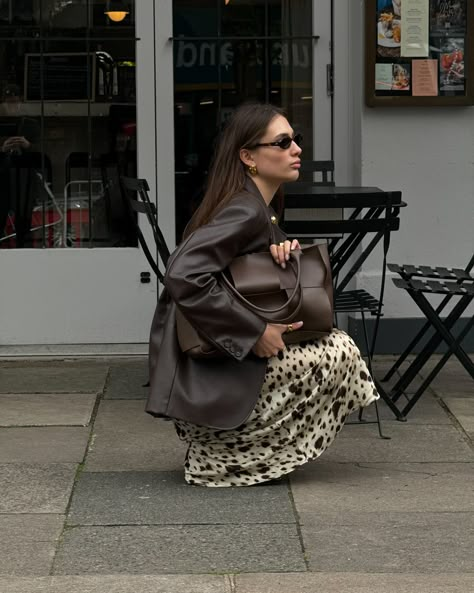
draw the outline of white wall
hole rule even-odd
[[[350,126],[355,170],[359,165],[361,185],[378,186],[385,190],[400,190],[407,205],[401,212],[400,230],[392,234],[388,261],[399,263],[417,263],[429,265],[464,267],[474,252],[474,107],[414,108],[364,107],[362,77],[352,80],[352,90],[359,108],[355,113]],[[385,313],[387,317],[402,317],[421,316],[417,308],[406,293],[394,287],[390,279],[386,286]],[[358,287],[366,288],[376,295],[380,285],[381,253],[380,249],[377,257],[370,257],[358,277]],[[363,43],[364,35],[352,35],[349,39],[349,71],[359,73],[364,51]],[[352,24],[358,22],[358,30],[363,32],[363,2],[353,2]]]
[[[400,230],[393,234],[388,260],[399,263],[419,263],[429,265],[464,267],[474,252],[474,108],[399,108],[395,109],[373,108],[364,108],[361,115],[362,151],[361,176],[363,185],[375,185],[387,190],[401,190],[407,206],[401,213]],[[420,316],[408,296],[395,289],[389,281],[386,303],[386,314],[391,317]],[[360,285],[365,286],[372,284],[372,275],[379,276],[372,259],[364,269],[365,275],[360,276]]]

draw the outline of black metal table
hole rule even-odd
[[[364,307],[364,299],[372,314],[376,315],[376,322],[372,345],[368,350],[369,363],[373,354],[382,304],[385,281],[386,256],[388,251],[391,232],[399,229],[399,209],[407,205],[401,200],[401,191],[387,192],[377,187],[361,187],[325,186],[302,183],[292,183],[285,186],[285,205],[282,226],[289,237],[328,238],[333,276],[337,279],[334,288],[335,304],[341,306],[341,311],[359,311],[353,306],[354,301],[359,301],[361,311]],[[345,291],[349,283],[375,248],[382,241],[384,254],[380,295],[378,301],[364,291],[351,291],[351,298],[346,298],[349,291]],[[383,388],[379,381],[374,377],[379,393],[397,419],[404,420],[404,416]],[[317,216],[315,220],[308,220],[304,213],[309,209],[321,212],[326,209],[340,209],[341,215],[338,219]],[[361,248],[355,260],[349,267],[345,268],[351,258],[359,248]],[[295,213],[301,211],[301,219],[296,218]],[[351,211],[347,218],[344,216],[346,209]],[[370,236],[365,244],[361,243]]]
[[[291,210],[310,209],[340,209],[342,213],[346,209],[353,210],[348,218],[308,220],[286,220],[284,215],[283,225],[288,235],[297,237],[303,235],[311,238],[338,236],[330,239],[331,260],[334,277],[339,277],[335,289],[337,295],[342,292],[380,241],[384,239],[384,252],[388,251],[390,233],[399,229],[399,209],[407,205],[401,200],[401,191],[387,192],[377,187],[339,187],[309,186],[303,183],[296,183],[285,186],[285,214]],[[344,277],[340,276],[343,269],[362,242],[370,234],[374,234],[369,243],[363,247],[362,251]]]

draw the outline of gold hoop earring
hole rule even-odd
[[[258,172],[256,165],[253,165],[248,167],[249,172],[252,176],[256,176]]]

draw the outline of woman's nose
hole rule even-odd
[[[291,150],[292,154],[298,155],[301,154],[302,150],[302,148],[293,140],[292,144],[291,145]]]

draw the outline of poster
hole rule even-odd
[[[434,59],[428,59],[424,60],[412,60],[412,78],[413,96],[438,96],[438,60]]]
[[[401,24],[402,0],[377,0],[377,52],[380,57],[389,58],[393,58],[400,57],[400,53],[402,33]]]
[[[408,63],[401,64],[397,63],[376,63],[376,82],[375,87],[377,91],[394,91],[403,92],[410,91],[411,87],[411,65]]]
[[[393,64],[389,63],[376,63],[376,84],[375,86],[376,90],[389,91],[392,89]]]
[[[467,24],[466,5],[466,0],[431,0],[430,21],[431,34],[440,34],[449,35],[465,33]]]
[[[441,44],[440,61],[440,90],[442,94],[449,92],[449,94],[454,93],[464,92],[465,86],[464,38],[448,38]]]
[[[401,42],[401,57],[428,57],[429,53],[429,27],[430,7],[429,0],[403,0],[403,5],[401,17],[401,27],[402,31]]]

